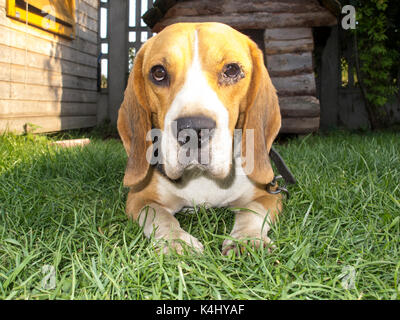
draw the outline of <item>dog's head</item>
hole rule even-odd
[[[254,165],[248,175],[254,182],[264,184],[269,183],[273,177],[268,154],[272,144],[280,128],[281,120],[277,95],[264,64],[262,52],[253,41],[246,36],[226,25],[217,23],[183,23],[171,25],[145,43],[137,54],[119,113],[118,122],[118,129],[128,156],[128,162],[124,180],[125,185],[134,186],[146,177],[150,165],[148,149],[152,155],[154,146],[148,133],[152,128],[158,128],[162,134],[159,143],[158,156],[164,165],[165,172],[170,179],[178,179],[186,169],[195,166],[200,167],[216,178],[224,178],[229,174],[232,162],[234,128],[243,129],[242,158],[246,158],[246,128],[254,131],[254,150],[247,150],[254,153]]]

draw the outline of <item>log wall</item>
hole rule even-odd
[[[265,57],[267,67],[273,83],[277,90],[280,102],[281,112],[283,118],[281,132],[286,133],[306,133],[318,130],[320,121],[320,105],[318,99],[316,99],[316,87],[313,62],[313,57],[314,43],[313,39],[312,28],[280,28],[266,29],[264,33]]]

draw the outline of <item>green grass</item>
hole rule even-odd
[[[135,223],[127,219],[124,212],[127,191],[122,185],[122,181],[126,157],[120,141],[112,139],[104,141],[95,135],[91,144],[85,148],[63,149],[51,146],[50,142],[61,136],[65,138],[90,135],[90,133],[80,132],[49,136],[0,136],[0,299],[400,299],[400,135],[394,132],[355,134],[341,132],[289,140],[277,147],[297,178],[298,185],[290,187],[291,199],[285,202],[284,212],[269,234],[277,248],[272,252],[249,250],[240,256],[223,257],[220,252],[223,239],[229,234],[233,221],[233,213],[226,209],[208,210],[200,208],[194,213],[182,213],[177,215],[183,227],[201,240],[205,247],[204,255],[159,255]],[[41,273],[45,265],[53,266],[56,274],[55,289],[46,288],[42,282],[49,273]],[[353,270],[354,285],[346,289],[344,277]]]

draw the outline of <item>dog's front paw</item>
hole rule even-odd
[[[222,247],[222,255],[228,255],[232,253],[236,253],[237,254],[242,253],[246,250],[246,246],[249,246],[255,249],[268,248],[269,254],[275,247],[271,239],[266,235],[261,235],[259,231],[249,232],[239,232],[231,234],[231,238],[235,239],[228,239],[224,240]]]
[[[181,254],[184,252],[185,248],[199,253],[203,253],[204,248],[202,244],[199,240],[183,230],[179,230],[172,232],[158,242],[160,248],[165,255],[173,251],[178,252],[176,253]]]

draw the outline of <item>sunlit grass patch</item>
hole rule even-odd
[[[204,245],[204,255],[190,253],[163,255],[157,253],[151,240],[146,239],[138,225],[127,219],[124,212],[127,189],[122,186],[126,156],[120,141],[110,139],[104,141],[95,136],[89,146],[65,149],[50,144],[58,137],[0,135],[0,299],[270,299],[399,299],[400,241],[400,139],[397,133],[370,133],[362,135],[338,132],[323,136],[316,135],[300,139],[292,139],[276,146],[298,180],[298,184],[290,187],[291,198],[285,202],[284,212],[269,233],[276,247],[270,255],[266,250],[249,250],[238,256],[221,256],[221,246],[224,238],[228,236],[233,224],[234,214],[230,209],[206,209],[200,206],[193,211],[176,214],[183,228],[198,238]],[[55,275],[54,287],[49,281],[51,267]],[[78,137],[88,135],[80,132]]]

